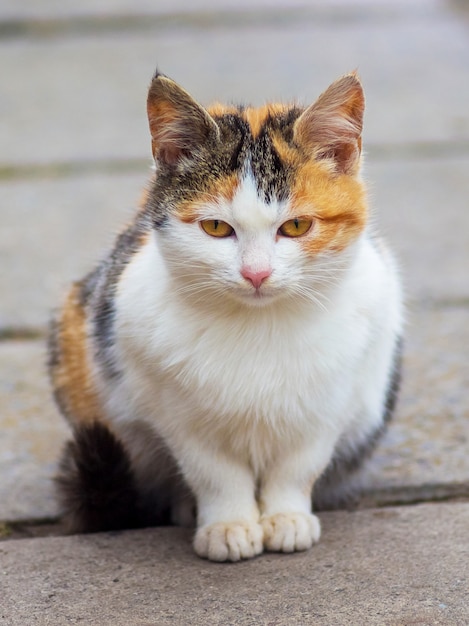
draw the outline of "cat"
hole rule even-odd
[[[320,522],[312,510],[312,501],[326,507],[342,500],[348,479],[368,456],[392,414],[399,382],[403,309],[400,282],[393,257],[369,226],[366,190],[360,177],[361,141],[364,100],[362,84],[354,72],[338,79],[309,107],[273,103],[257,108],[216,104],[205,109],[175,82],[157,71],[149,88],[147,106],[155,168],[134,221],[119,235],[113,249],[89,275],[73,285],[51,326],[49,368],[56,402],[73,429],[73,438],[64,449],[55,483],[64,516],[72,533],[156,524],[196,525],[193,545],[198,556],[216,561],[239,561],[268,551],[291,552],[309,549],[320,537]]]

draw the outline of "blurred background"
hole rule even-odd
[[[0,268],[0,327],[42,328],[64,284],[87,269],[136,201],[149,169],[150,147],[145,108],[147,87],[156,67],[184,86],[197,99],[205,104],[215,99],[259,104],[272,99],[297,100],[308,105],[338,76],[356,68],[361,75],[367,95],[364,142],[367,157],[366,172],[379,222],[402,258],[411,297],[435,297],[435,287],[451,299],[468,279],[460,270],[459,246],[469,251],[469,230],[466,219],[469,190],[469,3],[425,0],[302,0],[136,0],[64,2],[51,0],[3,0],[0,12],[0,48],[2,72],[0,107],[0,175],[1,193]]]
[[[376,224],[399,258],[409,301],[409,327],[406,357],[407,376],[398,416],[370,471],[369,497],[374,501],[466,493],[469,482],[468,440],[469,252],[469,2],[462,0],[118,0],[114,1],[2,0],[0,11],[0,339],[0,504],[0,519],[40,518],[54,514],[49,481],[66,428],[51,405],[44,369],[44,335],[51,308],[56,306],[68,282],[89,270],[135,207],[150,168],[150,145],[145,108],[147,88],[156,67],[182,85],[203,104],[214,100],[257,103],[280,99],[311,103],[336,77],[357,68],[367,95],[364,141],[366,157],[364,174],[369,183]]]

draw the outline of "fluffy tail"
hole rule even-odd
[[[55,481],[59,500],[69,532],[94,532],[127,528],[134,528],[141,525],[139,510],[139,495],[132,471],[130,458],[122,443],[104,424],[95,422],[75,428],[73,440],[68,442],[64,449]]]

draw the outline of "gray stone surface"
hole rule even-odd
[[[0,342],[0,520],[23,520],[47,518],[58,514],[53,494],[51,479],[54,473],[59,452],[68,432],[66,424],[58,414],[53,404],[45,373],[45,350],[42,342]]]
[[[158,529],[135,532],[13,541],[0,544],[1,595],[0,624],[7,626],[85,624],[92,626],[167,625],[193,626],[258,625],[281,626],[301,625],[336,626],[394,626],[427,625],[464,626],[469,623],[469,545],[467,538],[469,523],[469,504],[445,504],[398,508],[351,513],[341,512],[321,515],[324,533],[321,542],[309,552],[292,555],[265,554],[253,561],[235,564],[215,564],[200,560],[191,552],[189,532],[175,529]]]
[[[404,6],[407,10],[429,13],[441,9],[441,3],[437,0],[413,0],[411,7],[406,0],[395,0],[390,7],[388,0],[360,0],[352,3],[347,0],[317,0],[313,2],[306,0],[157,0],[102,0],[99,4],[92,0],[83,0],[79,3],[65,3],[58,0],[41,0],[40,4],[35,0],[22,0],[21,4],[15,0],[3,0],[0,10],[0,20],[7,20],[19,18],[29,20],[55,18],[73,18],[79,16],[87,16],[106,17],[124,14],[160,15],[170,13],[191,13],[202,14],[206,12],[240,11],[261,9],[267,12],[277,9],[294,9],[300,7],[314,8],[317,12],[330,13],[332,7],[345,12],[349,9],[371,12],[378,11],[385,14],[393,14],[397,7],[401,12]]]
[[[241,0],[169,0],[135,0],[101,0],[99,4],[92,0],[83,0],[79,3],[65,3],[58,0],[41,0],[40,6],[36,0],[23,0],[20,4],[14,0],[3,0],[0,10],[0,19],[9,19],[20,18],[30,20],[35,19],[73,18],[79,16],[107,17],[124,14],[160,15],[170,13],[199,13],[207,11],[243,10],[255,8],[272,9],[280,7],[285,8],[286,0]],[[289,8],[308,5],[307,0],[292,0],[289,4]],[[370,4],[371,0],[365,1],[363,5]]]
[[[463,158],[455,157],[428,159],[396,158],[395,160],[381,162],[370,155],[365,163],[365,176],[369,180],[371,204],[374,210],[378,230],[385,238],[396,254],[401,267],[401,273],[408,301],[412,303],[419,300],[469,302],[469,155]]]
[[[363,473],[364,503],[385,503],[389,501],[407,501],[456,496],[469,497],[469,373],[469,362],[467,348],[469,344],[469,309],[455,307],[433,310],[415,309],[409,317],[406,340],[402,387],[395,419]]]
[[[0,184],[0,192],[2,197],[0,241],[0,328],[25,327],[44,328],[48,321],[51,309],[58,305],[64,291],[72,280],[78,279],[91,269],[133,213],[150,169],[142,167],[142,175],[108,174],[78,176],[62,179],[5,182]]]
[[[344,3],[344,12],[336,10],[317,12],[291,20],[292,9],[286,4],[284,15],[272,22],[267,11],[241,21],[226,18],[214,26],[199,19],[168,27],[156,20],[153,26],[127,30],[80,33],[42,39],[0,38],[0,54],[9,79],[2,83],[0,131],[4,144],[0,163],[4,165],[105,158],[146,157],[149,152],[145,114],[146,89],[156,64],[204,102],[214,99],[245,100],[261,103],[266,99],[286,98],[309,102],[334,79],[345,72],[358,68],[363,78],[368,98],[365,138],[372,144],[451,141],[467,143],[469,136],[469,51],[468,24],[445,2],[431,4],[431,11],[419,2],[419,10],[410,10],[401,2],[390,15],[381,16],[352,3]]]

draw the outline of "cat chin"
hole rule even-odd
[[[282,294],[264,291],[252,290],[253,291],[240,293],[238,292],[233,292],[230,294],[237,302],[249,307],[258,308],[265,307],[280,299]]]

